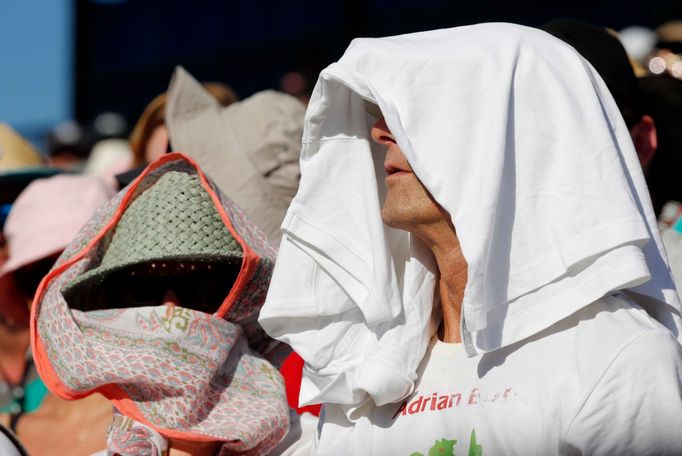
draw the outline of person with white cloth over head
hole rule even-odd
[[[355,39],[341,59],[322,71],[307,110],[303,138],[300,187],[282,224],[283,236],[268,296],[258,320],[270,335],[291,345],[305,361],[300,404],[324,403],[314,447],[316,454],[427,455],[682,454],[682,347],[679,342],[681,309],[633,144],[617,106],[597,72],[574,49],[543,31],[510,24],[492,23],[376,39]]]

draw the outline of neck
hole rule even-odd
[[[455,343],[461,343],[461,332],[460,327],[462,302],[467,281],[467,263],[462,254],[459,242],[456,236],[455,231],[448,217],[447,221],[424,227],[415,233],[431,250],[435,258],[439,272],[437,287],[441,305],[443,318],[443,330],[442,337],[444,342]]]

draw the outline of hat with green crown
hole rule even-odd
[[[145,190],[130,203],[115,227],[110,241],[99,265],[77,277],[62,289],[63,296],[72,303],[86,299],[101,284],[110,273],[129,267],[150,262],[220,262],[239,263],[243,256],[243,248],[227,228],[209,195],[200,183],[198,176],[178,171],[169,171],[161,176],[153,185]]]

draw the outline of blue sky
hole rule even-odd
[[[73,0],[2,0],[2,12],[0,16],[0,121],[8,123],[30,139],[38,139],[48,129],[60,121],[68,119],[73,115],[73,40],[74,30]]]

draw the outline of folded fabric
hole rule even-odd
[[[161,456],[165,455],[168,449],[168,442],[164,437],[153,429],[129,418],[115,411],[113,420],[110,426],[107,441],[107,450],[106,455],[111,456]]]
[[[468,267],[468,281],[463,300],[462,336],[469,355],[492,351],[529,337],[615,290],[624,290],[679,337],[681,305],[672,280],[643,177],[629,134],[615,103],[598,74],[573,48],[541,31],[511,24],[485,24],[384,38],[354,40],[341,59],[321,72],[306,114],[301,160],[302,182],[283,223],[284,235],[266,303],[259,320],[270,335],[289,344],[306,362],[301,393],[301,405],[326,402],[344,404],[349,418],[370,399],[379,405],[404,399],[413,389],[417,368],[433,332],[435,270],[430,253],[415,238],[383,226],[380,210],[384,192],[383,151],[369,136],[379,110],[418,178],[451,217]]]

